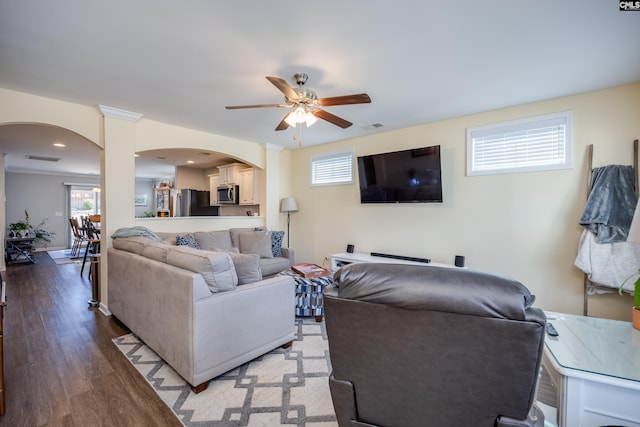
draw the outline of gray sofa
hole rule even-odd
[[[117,237],[113,239],[113,247],[108,248],[108,309],[117,318],[161,357],[198,392],[205,390],[209,380],[280,346],[288,346],[294,338],[295,314],[295,282],[290,276],[279,276],[263,279],[259,254],[243,253],[210,247],[206,250],[171,244],[172,235],[157,233],[164,241],[142,236]],[[203,246],[220,237],[220,231],[200,234]],[[279,270],[288,268],[290,260],[285,257],[282,265],[272,262],[266,266]],[[241,238],[240,231],[237,236],[247,250],[250,239]]]
[[[154,233],[162,238],[167,244],[176,245],[177,236],[193,235],[200,249],[209,250],[226,250],[259,255],[261,272],[263,277],[268,277],[287,269],[295,263],[295,251],[291,248],[282,248],[273,237],[273,233],[279,233],[279,239],[283,238],[281,232],[266,231],[249,228],[232,228],[228,230],[173,233],[160,232]],[[279,249],[281,253],[274,254]]]
[[[533,306],[534,297],[525,286],[513,280],[463,269],[387,264],[350,264],[334,273],[334,285],[324,289],[325,315],[332,371],[329,384],[339,426],[419,426],[530,427],[544,425],[544,414],[534,405],[545,336],[546,318],[543,311]]]

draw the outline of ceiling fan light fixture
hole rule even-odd
[[[297,109],[288,114],[284,120],[289,126],[294,127],[298,124],[297,115]]]
[[[318,119],[317,117],[313,115],[311,111],[307,111],[306,114],[305,122],[307,126],[308,127],[309,127],[315,123]]]
[[[309,127],[315,123],[318,119],[305,106],[299,105],[285,118],[285,122],[291,127],[295,127],[299,124],[306,123],[307,127]]]

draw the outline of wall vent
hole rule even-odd
[[[25,157],[26,159],[43,161],[54,162],[61,160],[61,158],[57,157],[50,157],[34,155],[26,155]]]
[[[363,126],[363,128],[364,129],[370,130],[379,128],[384,127],[384,124],[379,122],[378,122]]]

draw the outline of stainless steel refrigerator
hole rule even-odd
[[[182,189],[179,195],[180,216],[219,216],[219,206],[210,206],[210,192],[208,191],[195,190],[191,189]]]

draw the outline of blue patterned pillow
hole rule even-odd
[[[193,234],[190,233],[183,236],[181,235],[177,235],[176,238],[176,244],[180,246],[188,246],[196,249],[200,249],[200,248]]]
[[[271,233],[272,253],[274,257],[282,257],[282,244],[284,233],[284,231],[271,231]]]

